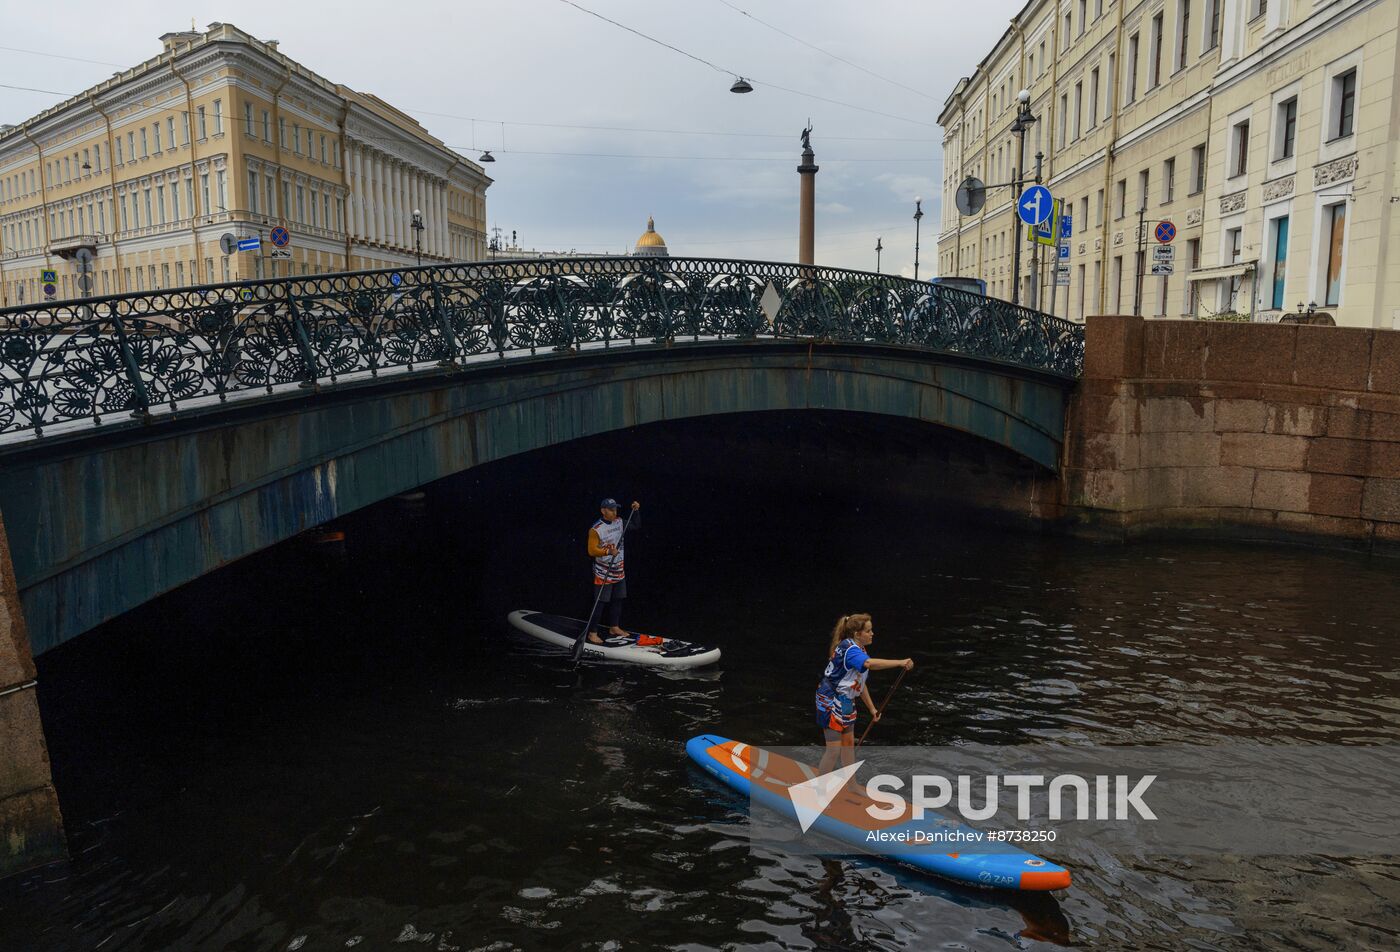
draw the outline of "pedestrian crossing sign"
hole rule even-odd
[[[1059,228],[1062,206],[1062,200],[1056,199],[1053,204],[1052,215],[1045,221],[1038,225],[1028,226],[1027,233],[1028,240],[1042,245],[1053,246],[1057,244],[1056,234]]]

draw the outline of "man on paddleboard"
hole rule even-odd
[[[855,699],[862,699],[872,717],[878,720],[879,714],[866,685],[869,672],[895,668],[912,669],[914,663],[909,658],[894,660],[869,657],[866,651],[875,636],[870,614],[859,613],[840,617],[832,633],[828,654],[829,659],[816,691],[816,722],[827,746],[817,771],[822,774],[834,769],[839,758],[843,767],[854,762],[854,729],[856,718]]]
[[[609,635],[625,637],[629,634],[620,627],[622,604],[627,595],[624,560],[624,522],[618,517],[619,503],[609,496],[600,503],[601,518],[591,527],[588,536],[587,552],[593,561],[593,577],[595,607],[589,619],[588,642],[595,644],[604,644],[597,631],[597,623],[605,605],[608,613]],[[632,524],[635,528],[640,503],[635,501],[630,505],[633,513]]]

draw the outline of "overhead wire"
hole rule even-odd
[[[739,77],[739,72],[721,67],[710,61],[589,9],[571,0],[558,0],[566,5],[656,44],[685,56],[723,74]],[[861,105],[833,99],[804,91],[782,86],[765,80],[760,80],[748,74],[743,74],[748,81],[799,96],[896,120],[936,128],[935,124],[873,109]]]
[[[920,90],[885,76],[813,44],[762,19],[726,0],[718,0],[718,2],[749,19],[806,47],[853,68],[888,83],[936,102],[936,98]]]

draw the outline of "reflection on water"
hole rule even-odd
[[[423,512],[388,504],[349,521],[343,558],[290,544],[137,612],[42,659],[41,697],[75,859],[0,896],[0,947],[22,949],[527,949],[774,948],[796,949],[1221,948],[1393,947],[1400,925],[1400,876],[1392,859],[1096,857],[1058,900],[962,890],[889,865],[750,852],[741,822],[746,803],[690,767],[682,743],[704,729],[762,744],[811,743],[810,699],[833,617],[864,609],[877,616],[876,651],[918,662],[871,739],[887,744],[1016,743],[1070,739],[1107,743],[1266,741],[1368,743],[1400,741],[1400,591],[1394,564],[1326,553],[1192,544],[1107,547],[969,528],[866,489],[855,495],[802,494],[802,480],[827,463],[793,448],[793,484],[748,491],[715,432],[699,429],[630,471],[630,485],[607,484],[595,459],[639,459],[621,437],[497,466],[430,491]],[[515,607],[572,612],[587,593],[577,552],[598,494],[640,496],[648,521],[629,546],[630,620],[672,635],[722,644],[720,669],[671,675],[591,664],[572,671],[557,652],[515,634],[503,619]],[[742,454],[777,435],[757,432]]]

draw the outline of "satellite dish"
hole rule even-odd
[[[233,255],[237,249],[237,238],[231,233],[224,233],[220,239],[220,247],[225,255]]]
[[[963,215],[974,215],[981,211],[985,204],[985,186],[983,182],[975,177],[969,176],[962,182],[957,190],[955,202],[959,213]]]

